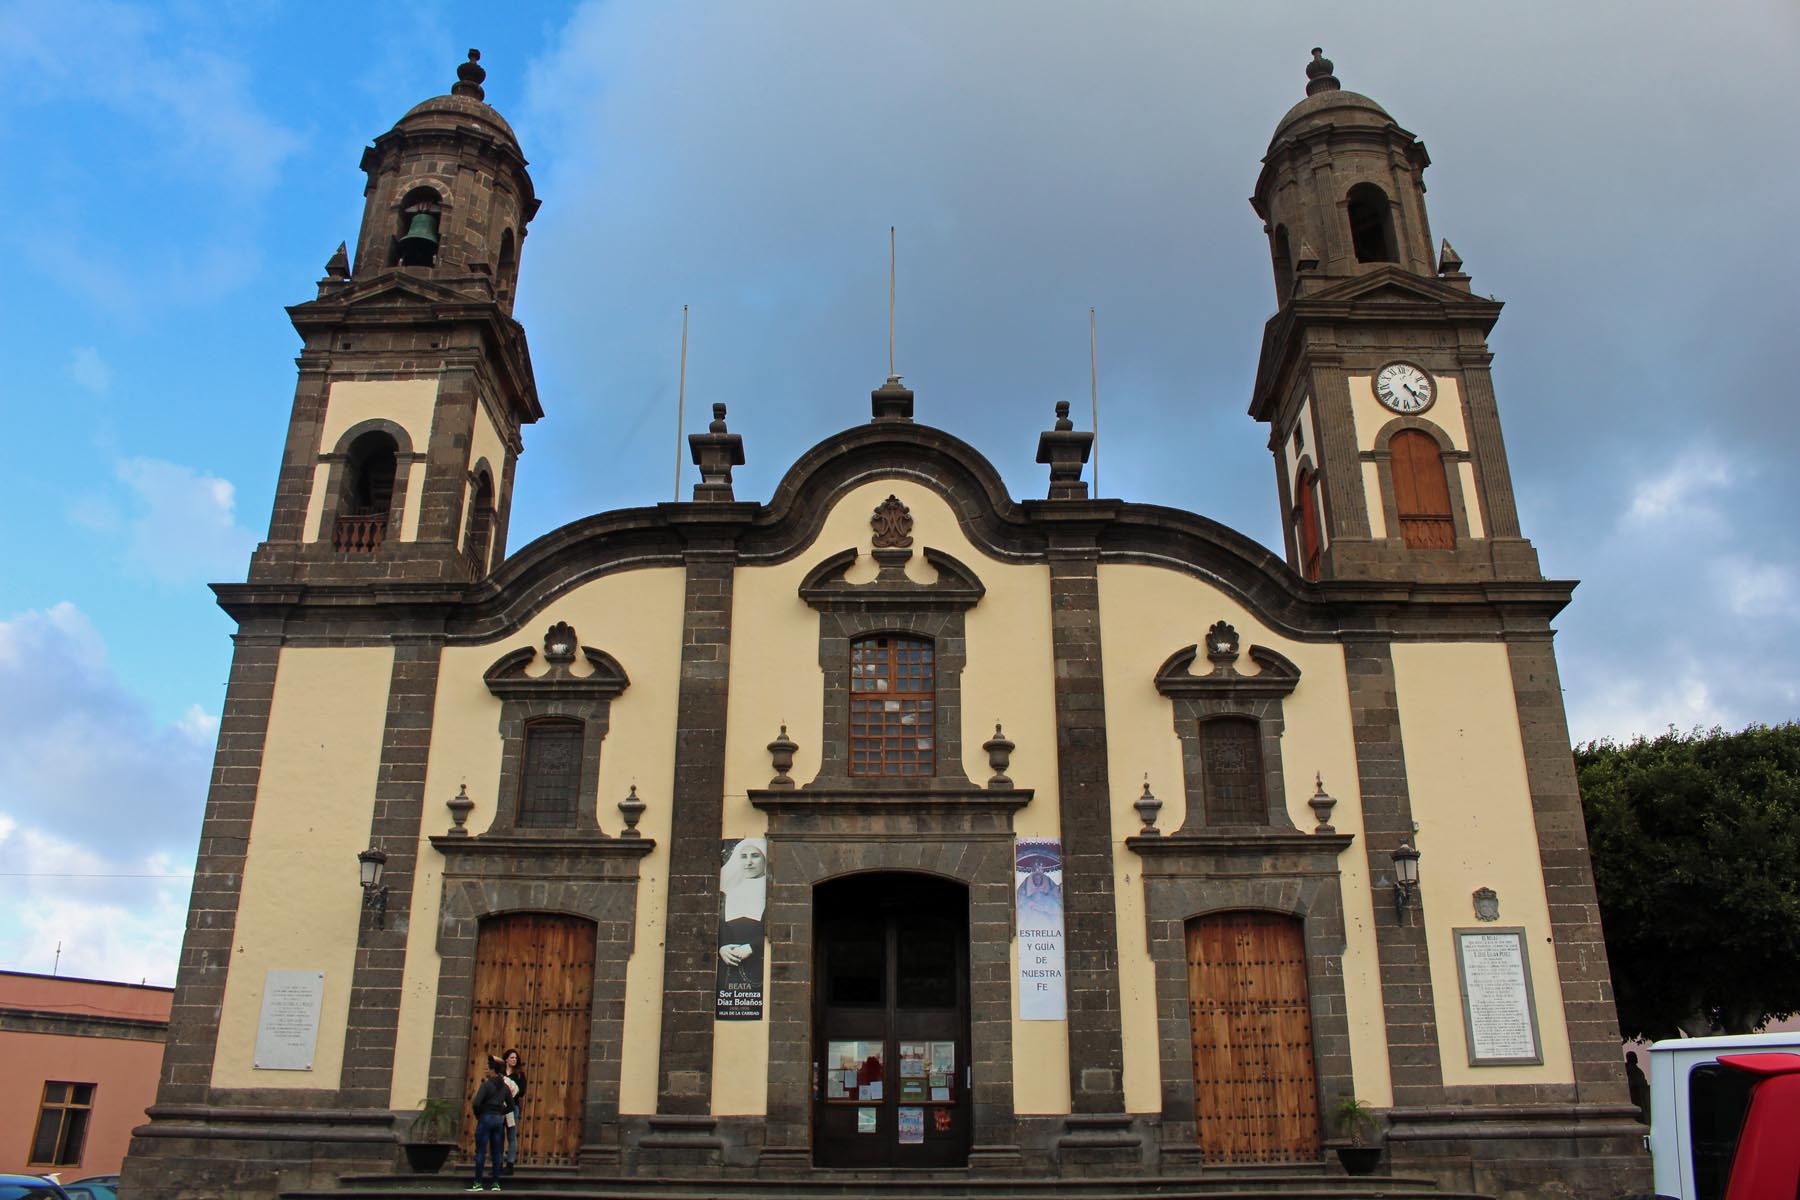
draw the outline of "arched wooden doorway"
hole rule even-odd
[[[595,961],[596,927],[592,920],[552,914],[517,913],[482,920],[478,936],[469,1045],[470,1069],[463,1095],[464,1146],[473,1144],[473,1120],[466,1103],[486,1073],[485,1055],[517,1048],[525,1065],[528,1082],[520,1128],[520,1161],[538,1164],[574,1164],[582,1140]]]
[[[1198,1140],[1206,1163],[1243,1164],[1313,1161],[1321,1152],[1303,924],[1299,919],[1267,912],[1228,912],[1193,919],[1187,926],[1187,963],[1195,1084],[1195,1109]]]

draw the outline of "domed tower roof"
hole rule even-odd
[[[1323,56],[1322,48],[1315,47],[1311,51],[1313,58],[1306,68],[1308,81],[1306,97],[1290,109],[1278,123],[1271,139],[1271,145],[1305,128],[1333,124],[1366,124],[1377,127],[1394,123],[1392,118],[1380,104],[1363,95],[1343,89],[1333,73],[1334,64]]]
[[[484,123],[500,134],[516,149],[519,142],[509,123],[492,107],[485,102],[485,93],[482,85],[487,73],[479,64],[480,52],[471,48],[467,61],[459,65],[457,72],[458,77],[449,94],[433,97],[414,106],[396,124],[395,128],[421,129],[452,128],[471,120]]]

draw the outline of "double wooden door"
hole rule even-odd
[[[518,1050],[528,1079],[519,1128],[521,1163],[574,1164],[582,1140],[595,961],[596,927],[592,921],[560,915],[527,913],[492,917],[480,923],[469,1044],[470,1069],[464,1097],[471,1097],[486,1074],[486,1055]],[[473,1144],[473,1118],[464,1099],[464,1145]]]
[[[1316,1161],[1321,1151],[1303,925],[1298,919],[1270,913],[1232,912],[1195,919],[1187,928],[1187,958],[1198,1139],[1205,1162],[1228,1164]]]

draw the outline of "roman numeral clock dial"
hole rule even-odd
[[[1375,377],[1375,393],[1380,403],[1392,411],[1403,414],[1413,414],[1421,412],[1430,406],[1434,398],[1434,385],[1430,376],[1420,368],[1405,362],[1394,362],[1382,367]]]

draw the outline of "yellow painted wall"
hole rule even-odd
[[[302,536],[302,542],[317,542],[320,538],[321,526],[330,469],[329,463],[319,462],[315,467]]]
[[[400,540],[404,542],[416,541],[419,527],[425,478],[427,470],[426,462],[421,458],[412,462],[404,471],[406,483],[406,492],[401,524]]]
[[[1302,673],[1298,686],[1284,704],[1282,762],[1288,812],[1297,827],[1310,831],[1317,821],[1306,801],[1313,794],[1315,775],[1322,774],[1327,791],[1339,800],[1331,821],[1340,832],[1360,835],[1363,828],[1343,654],[1336,644],[1292,642],[1269,631],[1238,602],[1204,581],[1155,567],[1120,564],[1100,567],[1109,762],[1114,788],[1112,816],[1115,851],[1127,1110],[1146,1113],[1160,1108],[1159,1037],[1152,966],[1146,940],[1144,902],[1138,857],[1122,844],[1140,825],[1133,807],[1147,772],[1153,792],[1165,802],[1157,825],[1166,832],[1181,827],[1186,809],[1180,742],[1174,726],[1172,703],[1155,691],[1154,674],[1172,652],[1203,640],[1208,626],[1222,618],[1237,628],[1246,654],[1239,666],[1249,671],[1248,646],[1265,645],[1289,657]],[[1339,860],[1346,926],[1344,981],[1357,1095],[1377,1106],[1392,1102],[1366,857],[1358,840]]]
[[[1362,466],[1366,508],[1368,512],[1371,536],[1378,539],[1387,537],[1386,514],[1380,484],[1380,474],[1378,464],[1366,461]]]
[[[349,866],[368,844],[392,666],[392,649],[380,648],[284,649],[280,655],[235,932],[235,943],[221,1011],[212,1082],[215,1087],[338,1088],[361,903]],[[325,981],[312,1071],[257,1071],[253,1059],[265,974],[269,969],[322,970]]]
[[[647,807],[638,830],[658,845],[641,863],[634,952],[626,970],[627,994],[622,1047],[623,1112],[653,1112],[660,1018],[666,887],[685,573],[679,568],[657,568],[604,576],[561,598],[524,621],[516,635],[486,645],[447,647],[442,658],[427,777],[425,811],[411,918],[413,930],[405,969],[391,1104],[415,1109],[427,1086],[440,960],[434,942],[442,892],[443,857],[423,838],[444,832],[452,822],[444,805],[465,781],[476,804],[467,824],[472,833],[488,829],[494,814],[501,759],[500,704],[482,681],[482,674],[501,656],[523,645],[541,650],[530,673],[542,671],[541,647],[545,630],[559,619],[573,625],[582,644],[606,651],[623,666],[631,685],[611,704],[608,734],[602,746],[598,788],[598,816],[601,829],[614,835],[622,828],[617,806],[634,782]]]
[[[1393,657],[1410,798],[1420,852],[1420,887],[1426,922],[1445,1085],[1567,1082],[1573,1079],[1569,1047],[1507,649],[1502,643],[1395,643]],[[1475,927],[1471,895],[1484,885],[1499,893],[1501,927],[1524,927],[1544,1060],[1541,1066],[1469,1067],[1458,987],[1453,929]]]
[[[1374,394],[1374,375],[1350,375],[1348,379],[1358,447],[1362,450],[1372,450],[1378,432],[1398,415],[1380,404]],[[1444,431],[1454,449],[1467,449],[1469,445],[1462,414],[1459,380],[1448,375],[1434,374],[1433,379],[1438,393],[1431,407],[1416,415]]]
[[[1469,532],[1472,537],[1479,538],[1486,536],[1476,486],[1474,464],[1466,461],[1457,464],[1460,476]]]
[[[963,766],[971,781],[982,785],[991,774],[982,746],[999,720],[1018,747],[1008,773],[1018,787],[1035,789],[1034,802],[1014,819],[1020,837],[1059,837],[1048,567],[1001,563],[982,554],[964,535],[951,508],[936,492],[911,480],[893,479],[868,483],[847,494],[828,515],[812,548],[784,564],[738,568],[733,584],[734,630],[756,630],[756,637],[734,637],[727,733],[724,827],[727,838],[765,834],[766,818],[749,804],[747,790],[766,787],[773,773],[766,748],[784,721],[799,747],[791,775],[802,786],[816,776],[824,737],[823,678],[818,666],[819,615],[797,595],[801,580],[820,560],[852,547],[861,555],[846,577],[852,583],[869,582],[878,572],[870,553],[870,513],[892,493],[910,508],[914,523],[909,577],[927,583],[936,575],[922,555],[926,546],[946,552],[968,566],[987,586],[987,595],[965,618],[967,660],[962,679]],[[719,1115],[759,1115],[766,1111],[767,1020],[715,1024],[712,1112]],[[1067,1113],[1069,1106],[1066,1024],[1055,1022],[1024,1022],[1014,1019],[1014,1086],[1022,1112]],[[778,851],[771,854],[771,872],[782,870]]]

